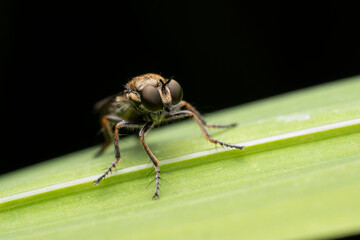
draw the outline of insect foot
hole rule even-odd
[[[160,197],[157,190],[156,192],[155,190],[155,192],[152,198],[153,200],[157,199],[160,199]]]
[[[152,198],[154,201],[154,199],[158,199],[160,198],[159,194],[160,186],[160,179],[161,179],[160,175],[160,171],[159,166],[157,166],[155,167],[156,171],[156,178],[155,176],[156,181],[156,185],[154,194]]]
[[[226,143],[222,141],[220,141],[216,139],[209,137],[208,136],[208,140],[213,143],[215,144],[219,144],[224,147],[235,148],[235,149],[244,150],[245,148],[245,146],[240,146]]]
[[[103,174],[102,176],[98,178],[98,179],[93,182],[93,184],[98,185],[100,182],[105,176]]]

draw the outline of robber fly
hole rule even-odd
[[[153,199],[159,198],[160,174],[159,162],[146,143],[144,138],[146,134],[152,127],[156,126],[179,119],[189,117],[194,119],[201,129],[206,139],[213,143],[232,148],[243,150],[244,146],[233,145],[218,140],[211,137],[205,127],[223,128],[235,126],[237,124],[222,125],[208,124],[196,109],[186,101],[182,100],[183,96],[183,91],[179,83],[173,79],[166,79],[158,74],[148,73],[134,78],[127,83],[123,92],[100,101],[95,107],[99,110],[102,128],[106,140],[99,153],[103,152],[114,140],[115,154],[115,160],[99,178],[93,183],[97,184],[114,169],[120,160],[119,137],[119,129],[138,129],[141,142],[146,152],[150,158],[154,166],[156,174],[155,180],[156,185]]]

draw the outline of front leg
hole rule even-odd
[[[205,125],[201,119],[196,114],[191,111],[183,110],[184,111],[180,111],[172,113],[166,116],[166,120],[179,119],[177,118],[191,117],[197,122],[203,133],[205,137],[208,141],[213,143],[215,144],[219,144],[222,146],[244,150],[245,148],[245,146],[241,146],[230,144],[224,142],[211,137],[207,130],[206,131]]]
[[[221,124],[208,124],[206,121],[196,109],[191,104],[186,101],[182,100],[179,105],[181,106],[179,107],[183,107],[195,114],[204,126],[211,128],[224,128],[233,127],[237,125],[236,123],[223,125]]]
[[[120,160],[121,156],[118,142],[119,142],[119,132],[120,128],[124,127],[127,128],[141,128],[142,126],[141,124],[130,122],[123,120],[122,120],[116,124],[114,132],[114,139],[115,155],[115,159],[113,162],[103,174],[95,181],[94,180],[94,184],[99,184],[101,180],[107,176],[112,170],[112,169],[116,167],[116,166]]]
[[[139,134],[140,139],[143,146],[146,152],[150,158],[154,165],[156,173],[156,178],[155,176],[156,181],[156,185],[155,190],[153,197],[153,199],[159,199],[160,180],[160,173],[159,162],[152,152],[148,146],[145,141],[145,137],[146,133],[150,130],[153,125],[153,122],[147,122],[140,131]]]

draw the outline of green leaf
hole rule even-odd
[[[278,96],[206,115],[207,122],[223,124],[236,122],[239,126],[229,129],[210,129],[212,136],[229,143],[244,143],[247,147],[245,151],[217,148],[206,141],[196,123],[189,120],[152,130],[145,139],[160,161],[163,178],[159,200],[151,200],[155,184],[147,186],[153,179],[153,175],[147,176],[152,167],[137,137],[124,138],[120,143],[122,158],[118,171],[96,186],[91,183],[113,160],[113,148],[98,158],[94,158],[97,147],[87,149],[7,174],[0,177],[0,239],[18,238],[25,239],[97,239],[101,238],[142,239],[226,239],[333,238],[340,236],[360,233],[360,78],[356,77]]]

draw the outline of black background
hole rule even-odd
[[[360,74],[360,48],[358,8],[343,1],[310,2],[290,3],[286,1],[269,2],[265,5],[221,0],[223,1],[120,1],[115,4],[105,1],[26,1],[1,1],[1,31],[0,48],[2,141],[0,173],[6,172],[96,144],[102,139],[96,136],[99,129],[98,119],[93,113],[93,106],[98,100],[120,91],[128,80],[137,75],[149,72],[161,73],[166,77],[175,77],[184,89],[184,98],[204,113],[252,101],[277,94],[355,75]]]

